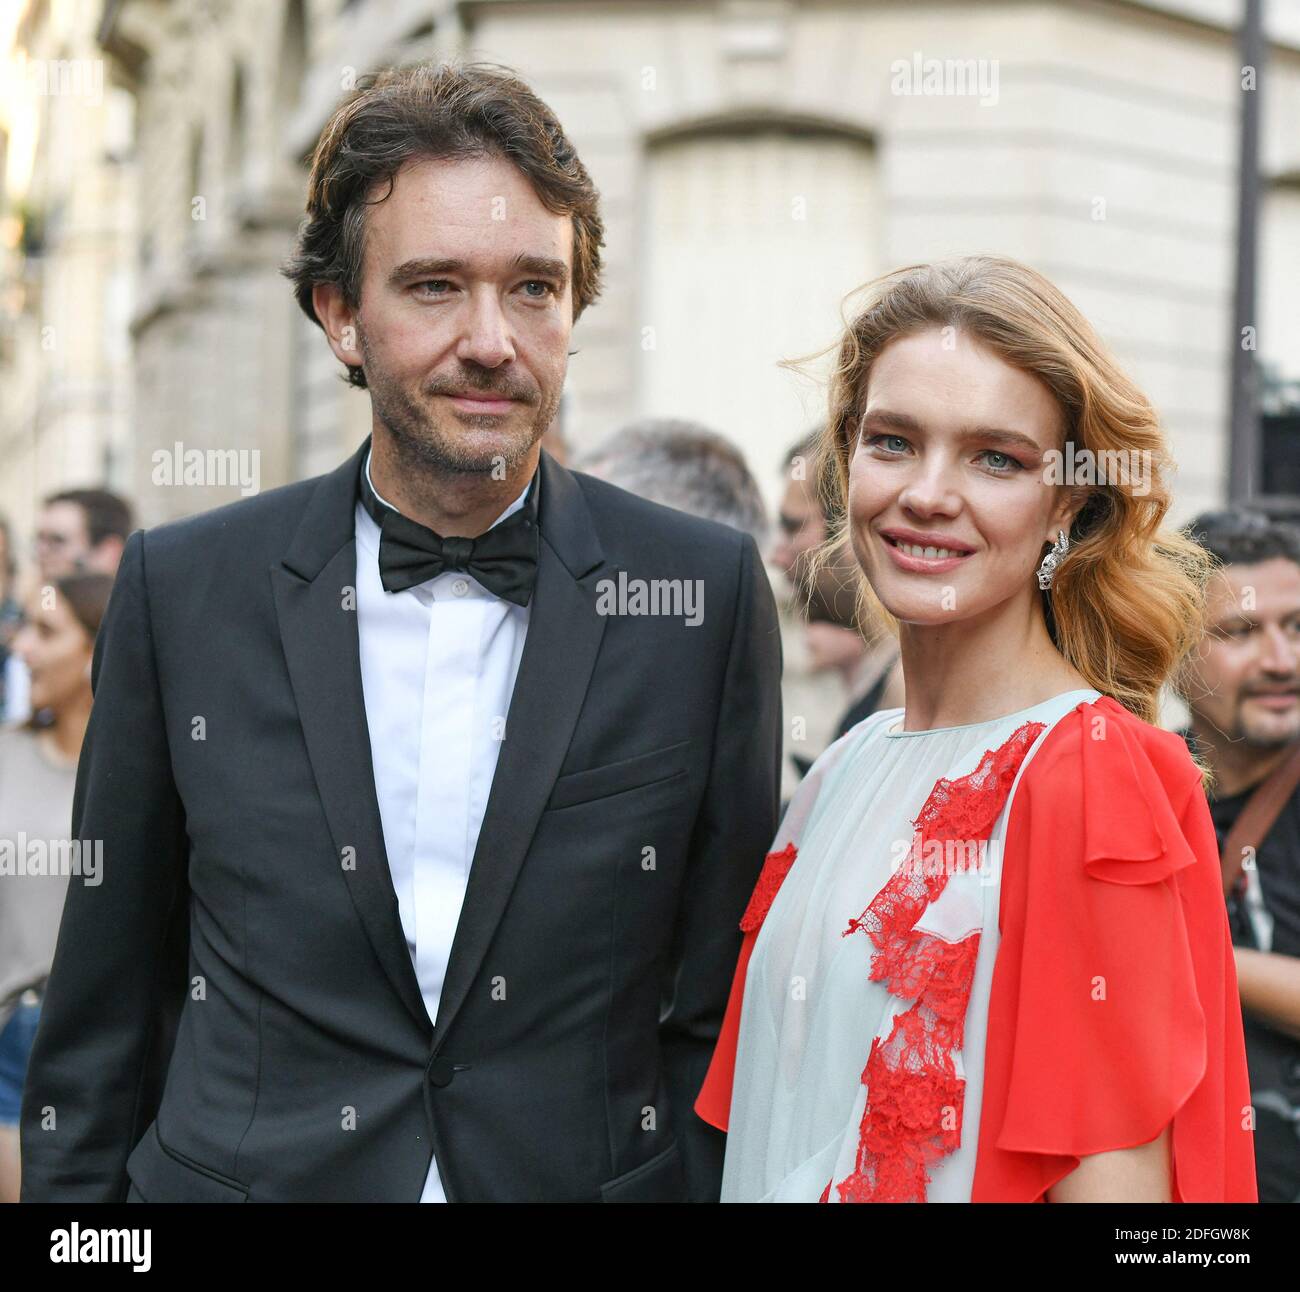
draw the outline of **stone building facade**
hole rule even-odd
[[[836,337],[844,294],[888,268],[949,254],[987,250],[1021,257],[1050,275],[1090,316],[1164,414],[1179,461],[1178,516],[1221,500],[1225,488],[1239,64],[1234,31],[1240,0],[918,0],[95,0],[86,28],[106,63],[106,84],[131,100],[129,247],[128,387],[92,443],[67,437],[43,396],[0,415],[6,451],[0,506],[17,510],[19,493],[102,474],[130,487],[146,524],[239,496],[237,483],[174,487],[154,483],[156,455],[175,448],[257,450],[262,488],[330,468],[369,430],[369,400],[340,381],[341,369],[277,272],[301,216],[306,160],[327,114],[356,75],[390,62],[446,56],[489,59],[516,68],[558,112],[604,196],[608,287],[576,328],[562,430],[579,451],[638,415],[695,417],[739,441],[772,498],[784,449],[823,413],[817,361],[805,377],[777,365],[822,349]],[[1290,297],[1300,259],[1300,6],[1272,5],[1266,87],[1260,355],[1281,376],[1300,379],[1300,318]],[[37,391],[51,380],[45,358],[8,353]],[[46,0],[26,8],[31,40],[66,6]]]

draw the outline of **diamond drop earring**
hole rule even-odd
[[[1037,572],[1037,578],[1040,589],[1049,590],[1055,573],[1069,548],[1069,540],[1064,530],[1058,529],[1058,536],[1056,541],[1043,559]]]

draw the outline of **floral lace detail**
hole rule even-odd
[[[937,780],[914,824],[913,845],[907,862],[895,871],[860,917],[850,921],[842,936],[865,931],[875,946],[869,979],[884,982],[891,995],[913,1003],[895,1017],[888,1038],[874,1037],[861,1080],[868,1090],[854,1171],[836,1187],[841,1202],[924,1202],[930,1177],[927,1166],[960,1146],[965,1081],[958,1074],[953,1054],[962,1048],[965,1018],[979,949],[978,930],[956,943],[914,929],[921,915],[946,887],[949,870],[926,863],[926,845],[934,842],[968,844],[988,839],[1023,759],[1045,724],[1024,723],[996,751],[986,751],[975,770],[962,778]],[[965,870],[969,849],[959,853]]]
[[[742,932],[752,932],[761,926],[786,876],[797,858],[797,849],[791,842],[781,851],[767,854],[763,867],[739,926]]]

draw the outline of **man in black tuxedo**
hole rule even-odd
[[[752,539],[563,469],[539,447],[558,405],[573,322],[597,292],[601,230],[594,187],[551,112],[516,79],[495,68],[422,66],[367,80],[327,124],[313,162],[306,219],[286,274],[373,410],[371,438],[335,472],[130,537],[95,656],[95,703],[77,780],[73,837],[103,841],[103,883],[71,888],[29,1072],[22,1120],[25,1200],[672,1200],[717,1198],[722,1144],[692,1110],[720,1024],[739,945],[738,922],[775,829],[780,751],[779,641],[772,597]]]

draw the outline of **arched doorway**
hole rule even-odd
[[[683,416],[699,420],[739,442],[768,497],[774,498],[783,451],[824,414],[824,390],[778,367],[778,360],[806,355],[836,339],[843,296],[879,272],[876,157],[869,137],[842,129],[766,122],[735,122],[678,132],[650,143],[646,175],[639,306],[638,410],[644,415]]]

